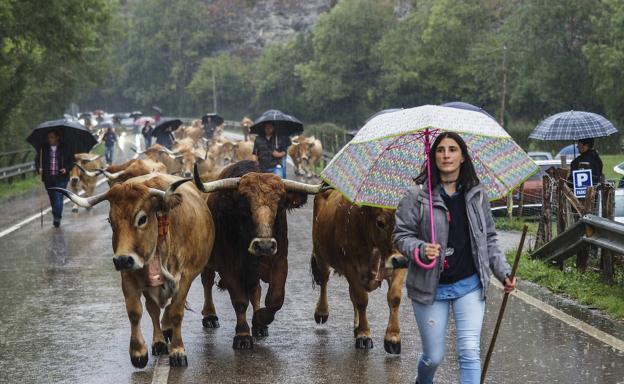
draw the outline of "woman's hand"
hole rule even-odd
[[[433,260],[437,258],[439,256],[441,247],[439,244],[434,244],[429,243],[425,244],[425,255],[429,260]]]
[[[507,277],[504,282],[504,289],[505,293],[511,293],[515,288],[517,283],[517,279],[514,277],[512,280],[508,277]]]

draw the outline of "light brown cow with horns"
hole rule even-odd
[[[148,351],[140,326],[143,309],[141,302],[141,295],[145,296],[145,305],[152,320],[153,328],[152,355],[169,354],[169,366],[187,366],[187,357],[182,338],[181,326],[184,314],[186,298],[192,282],[207,265],[214,244],[214,224],[204,196],[191,184],[183,184],[189,180],[165,174],[153,173],[149,175],[140,176],[112,186],[107,192],[87,198],[80,197],[67,190],[58,189],[81,207],[91,207],[103,201],[110,202],[109,222],[112,228],[113,263],[116,269],[121,271],[122,289],[131,326],[131,332],[129,352],[132,364],[139,368],[145,367],[148,361]],[[161,323],[160,308],[165,308]]]

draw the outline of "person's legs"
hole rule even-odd
[[[108,164],[112,164],[113,151],[114,147],[112,146],[106,146],[105,149],[105,155],[106,163]]]
[[[437,367],[443,362],[445,351],[445,341],[448,321],[449,301],[436,301],[431,305],[425,305],[412,300],[412,304],[420,335],[423,352],[419,358],[418,367],[417,384],[432,384]]]
[[[485,307],[485,300],[481,300],[481,289],[478,289],[455,300],[453,300],[452,304],[456,327],[456,340],[460,370],[460,384],[466,384],[479,383],[481,374],[480,353],[480,339]]]
[[[280,168],[275,167],[273,168],[269,168],[268,167],[267,172],[275,174],[283,178],[282,175],[282,169]]]
[[[282,169],[281,167],[282,173],[282,178],[285,179],[287,178],[287,156],[284,156],[282,159]]]
[[[54,187],[56,187],[56,182],[54,181],[48,180],[44,180],[44,185],[46,189],[50,201],[50,205],[52,209],[52,213],[54,222],[58,221],[57,220],[58,215],[57,194],[59,194],[55,191],[49,190],[49,188]]]
[[[63,208],[63,198],[64,198],[63,194],[59,192],[53,191],[51,198],[52,211],[55,225],[59,226],[55,223],[60,223],[62,218]],[[52,185],[59,188],[66,188],[69,181],[62,179],[57,179]]]

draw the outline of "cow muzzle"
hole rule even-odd
[[[142,263],[137,260],[136,257],[129,255],[117,255],[113,257],[113,261],[116,271],[131,270],[137,270],[142,268]]]
[[[249,248],[249,252],[256,256],[271,256],[277,254],[277,241],[273,238],[256,238],[251,241]]]
[[[76,184],[79,182],[79,177],[75,176],[72,176],[70,179],[70,183],[75,185]]]
[[[185,178],[192,178],[193,176],[193,172],[189,171],[184,171],[186,172],[183,172],[182,176]]]

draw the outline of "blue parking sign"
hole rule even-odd
[[[592,173],[591,169],[584,169],[582,170],[577,170],[573,171],[572,177],[573,183],[574,193],[577,198],[584,198],[587,192],[587,188],[592,186]]]

